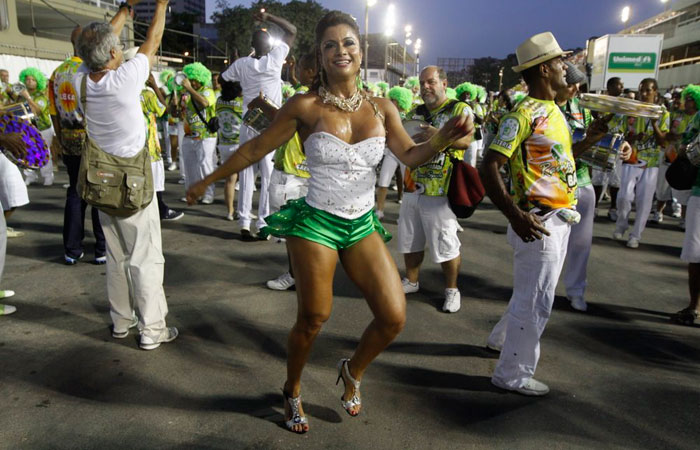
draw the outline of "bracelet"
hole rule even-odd
[[[132,6],[126,2],[125,1],[119,4],[118,10],[120,10],[123,8],[127,8],[128,12],[131,13],[132,11]]]

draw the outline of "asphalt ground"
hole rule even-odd
[[[10,301],[19,311],[0,320],[0,449],[197,449],[254,449],[573,448],[698,448],[700,414],[700,328],[671,325],[668,314],[687,305],[687,274],[679,258],[683,235],[675,218],[647,228],[639,249],[632,250],[611,239],[614,224],[601,216],[596,220],[587,294],[588,313],[572,311],[560,285],[553,313],[542,339],[537,378],[550,385],[552,392],[546,398],[530,398],[498,390],[489,381],[498,356],[484,348],[487,335],[505,309],[512,287],[512,252],[505,239],[506,220],[487,202],[463,224],[460,284],[463,308],[456,314],[441,313],[443,283],[440,267],[427,260],[421,275],[421,291],[408,296],[408,322],[402,334],[369,368],[362,383],[363,409],[358,419],[348,416],[340,406],[341,386],[335,386],[337,360],[350,355],[372,314],[339,265],[334,284],[334,311],[317,340],[304,373],[302,395],[312,431],[300,437],[284,430],[281,388],[285,378],[286,337],[296,315],[296,293],[267,290],[263,283],[287,270],[284,245],[273,241],[242,243],[236,223],[224,221],[222,185],[218,185],[215,204],[187,207],[178,201],[183,192],[175,173],[168,173],[166,199],[170,206],[187,212],[182,220],[163,224],[163,245],[166,261],[165,289],[169,305],[168,324],[180,328],[179,339],[150,352],[139,350],[136,332],[122,340],[112,339],[105,289],[105,267],[92,265],[94,241],[87,216],[86,258],[75,266],[63,265],[62,229],[66,174],[60,171],[53,187],[30,186],[31,204],[18,210],[8,223],[27,235],[8,240],[8,257],[1,288],[18,291]],[[384,223],[395,234],[398,205],[390,190]],[[395,241],[387,244],[402,269]]]

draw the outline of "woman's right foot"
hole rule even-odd
[[[305,416],[301,402],[301,396],[293,397],[292,398],[284,388],[283,390],[285,413],[285,425],[288,430],[298,434],[306,433],[309,429],[308,421]]]

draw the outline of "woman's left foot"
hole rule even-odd
[[[338,369],[338,377],[336,382],[336,386],[341,379],[344,381],[345,392],[341,399],[341,404],[348,414],[354,417],[359,415],[361,409],[360,386],[361,382],[352,377],[349,368],[350,359],[344,359],[339,360],[337,367]]]

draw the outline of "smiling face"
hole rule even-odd
[[[350,26],[343,24],[328,27],[324,32],[320,47],[321,57],[321,63],[329,79],[344,79],[355,77],[358,73],[360,69],[362,61],[362,53],[359,37]]]

